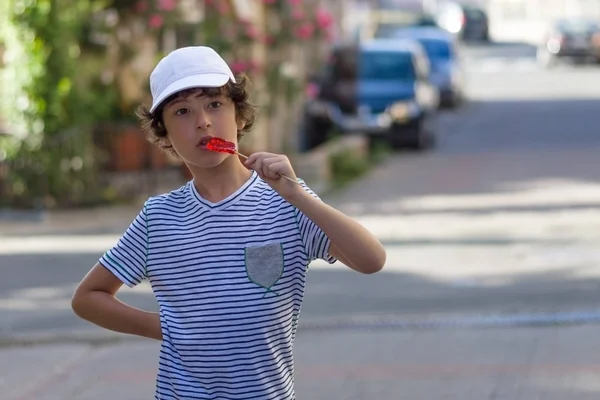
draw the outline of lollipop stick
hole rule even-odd
[[[281,177],[297,184],[301,184],[298,181],[288,176],[284,175],[280,175]],[[241,157],[245,159],[247,159],[249,158],[245,155],[236,151],[236,154]]]

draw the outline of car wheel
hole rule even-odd
[[[461,106],[462,102],[462,96],[458,91],[454,91],[452,95],[445,99],[446,100],[442,103],[440,108],[445,109],[455,109]]]
[[[412,139],[409,144],[409,148],[414,150],[421,151],[429,149],[435,146],[435,134],[434,119],[430,117],[420,119],[416,128],[413,135]]]
[[[305,127],[305,145],[307,150],[310,150],[326,142],[329,138],[328,136],[333,126],[330,121],[324,119],[318,118],[311,118],[309,117],[306,122]]]
[[[484,43],[489,43],[491,42],[489,32],[486,30],[481,39]]]

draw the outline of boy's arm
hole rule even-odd
[[[301,188],[286,199],[290,203],[316,224],[325,234],[331,242],[329,250],[329,254],[343,262],[347,266],[361,273],[370,274],[380,271],[384,266],[386,259],[386,252],[383,246],[376,237],[360,224],[346,215],[316,198]]]
[[[97,263],[77,287],[72,299],[72,308],[78,316],[103,328],[122,333],[135,335],[162,340],[162,333],[158,314],[141,310],[130,306],[117,299],[115,295],[122,285],[122,281],[101,264]]]
[[[287,201],[296,208],[325,234],[330,241],[328,254],[340,260],[347,266],[359,272],[367,274],[378,272],[383,268],[386,260],[386,252],[383,246],[369,231],[356,221],[318,199],[309,193],[302,186],[293,181],[297,178],[289,160],[286,156],[264,152],[258,152],[250,155],[245,162],[246,166],[255,170],[259,175],[263,179]],[[282,175],[290,179],[281,179]]]

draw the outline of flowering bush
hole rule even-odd
[[[294,45],[314,41],[331,41],[333,37],[333,18],[329,12],[321,7],[308,7],[303,0],[252,0],[257,7],[261,1],[267,8],[267,17],[266,26],[259,29],[253,22],[237,16],[227,0],[204,0],[206,19],[203,26],[207,43],[222,52],[233,52],[230,66],[235,73],[244,72],[248,73],[265,72],[260,64],[243,53],[245,48],[258,42],[267,45],[272,53]],[[180,0],[139,0],[128,6],[128,11],[136,15],[143,15],[149,30],[158,31],[164,27],[175,26],[180,22],[181,16],[186,10]]]
[[[224,55],[234,72],[265,77],[268,88],[267,111],[286,111],[280,99],[294,100],[299,92],[299,77],[293,73],[293,49],[309,47],[332,39],[333,19],[327,11],[304,0],[246,0],[251,4],[265,7],[265,26],[260,26],[239,16],[229,0],[204,0],[204,18],[199,22],[192,22],[189,15],[197,11],[190,9],[198,0],[39,0],[12,0],[7,3],[0,0],[0,42],[6,46],[5,58],[9,61],[2,72],[4,97],[16,99],[2,107],[24,134],[25,139],[12,139],[9,147],[7,140],[0,141],[0,156],[7,157],[11,167],[0,202],[49,205],[54,204],[73,205],[97,199],[99,189],[95,177],[97,162],[91,127],[106,122],[133,121],[133,108],[147,95],[147,77],[157,56],[163,39],[183,28]],[[252,56],[257,45],[266,47],[266,55],[260,62]]]

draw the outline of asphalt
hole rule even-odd
[[[361,221],[382,240],[388,251],[388,262],[382,272],[365,278],[342,267],[315,263],[311,267],[295,350],[298,398],[389,399],[576,399],[599,398],[598,346],[600,311],[599,234],[600,212],[599,158],[600,138],[595,129],[600,96],[600,70],[595,67],[561,67],[552,71],[539,71],[527,47],[481,46],[467,51],[470,101],[463,109],[441,114],[439,146],[428,154],[399,153],[345,191],[326,200]],[[152,396],[156,367],[157,343],[107,332],[76,318],[68,305],[74,287],[105,249],[112,244],[137,212],[136,206],[41,215],[0,220],[0,393],[1,399],[146,399]],[[147,284],[133,290],[125,289],[119,295],[124,301],[149,310],[157,307]]]
[[[297,399],[397,399],[402,398],[418,400],[443,399],[477,400],[490,399],[597,399],[600,393],[600,355],[596,350],[599,331],[598,326],[577,326],[558,329],[530,328],[516,329],[419,331],[405,332],[370,330],[320,333],[300,332],[295,343]],[[104,346],[70,343],[29,347],[14,347],[0,350],[0,391],[3,400],[97,400],[109,398],[133,400],[152,399],[157,365],[158,344],[144,339]]]

